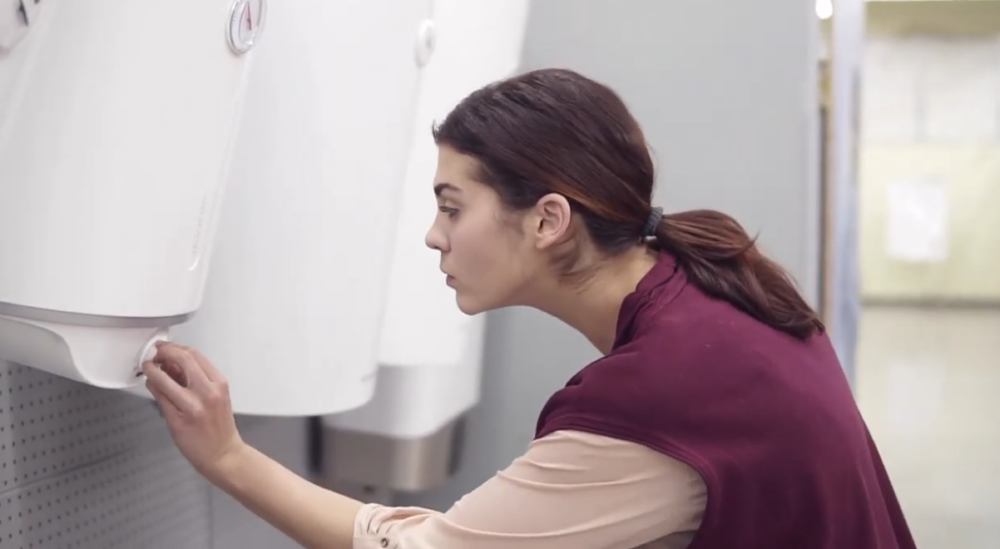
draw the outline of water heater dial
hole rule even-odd
[[[161,341],[165,342],[170,340],[168,329],[160,329],[150,337],[138,353],[136,363],[133,368],[136,377],[142,376],[143,372],[142,368],[144,363],[154,359],[157,353],[156,344]]]
[[[251,51],[263,30],[267,7],[266,0],[235,0],[231,9],[228,33],[229,44],[234,53],[241,55]]]

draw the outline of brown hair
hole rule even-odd
[[[643,231],[650,216],[655,175],[653,161],[641,129],[619,96],[611,89],[570,70],[548,69],[533,71],[486,86],[467,97],[433,131],[435,142],[476,158],[481,166],[476,178],[495,190],[506,207],[516,212],[529,208],[549,192],[565,195],[575,213],[580,216],[595,246],[609,256],[619,254],[643,241]],[[785,270],[761,254],[752,239],[735,219],[717,211],[699,210],[664,215],[655,231],[655,245],[673,254],[692,282],[708,295],[725,300],[762,322],[803,340],[825,329],[821,321],[797,291]]]

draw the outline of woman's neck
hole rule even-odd
[[[603,261],[599,270],[578,286],[563,284],[546,292],[537,308],[563,321],[581,333],[604,355],[610,353],[614,343],[621,306],[625,298],[634,291],[639,283],[657,262],[657,254],[645,247],[641,247],[613,259]]]

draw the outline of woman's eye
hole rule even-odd
[[[442,213],[444,213],[449,217],[453,217],[458,214],[458,209],[454,208],[441,206],[439,209]]]

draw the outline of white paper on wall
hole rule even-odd
[[[933,47],[927,47],[922,70],[922,90],[924,110],[924,138],[930,141],[991,141],[1000,136],[998,129],[998,101],[1000,97],[1000,51],[997,40],[992,38],[933,39]]]
[[[872,38],[866,45],[863,68],[861,110],[863,123],[861,127],[864,139],[899,141],[912,141],[919,138],[919,70],[923,44],[911,39],[882,39]]]
[[[892,182],[888,187],[888,203],[886,252],[890,259],[908,262],[933,263],[944,261],[948,255],[948,238],[949,206],[946,180],[925,179]]]

